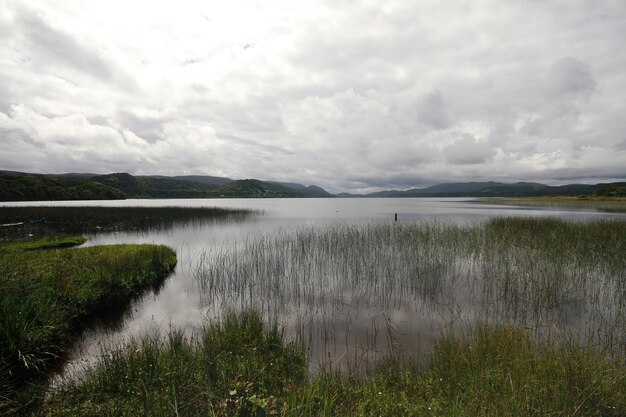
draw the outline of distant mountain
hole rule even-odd
[[[226,178],[203,176],[170,177],[154,176],[135,176],[125,173],[117,173],[103,176],[94,177],[93,180],[122,190],[131,198],[264,198],[305,197],[307,193],[318,192],[317,187],[312,188],[295,184],[291,187],[277,183],[265,182],[256,179],[232,180]],[[215,185],[215,182],[225,184],[221,186]],[[303,189],[298,189],[294,186],[299,186]]]
[[[235,181],[235,180],[229,178],[201,175],[189,175],[187,176],[177,176],[173,177],[174,179],[200,183],[204,184],[213,185],[220,187],[231,183]]]
[[[166,179],[170,179],[179,180],[197,183],[219,187],[229,184],[235,181],[235,180],[228,178],[203,175],[171,176],[154,175],[152,176],[146,176],[146,178]]]
[[[383,191],[370,193],[363,195],[359,195],[362,197],[374,197],[378,198],[397,197],[415,197],[410,193],[415,190],[400,191],[396,190],[389,190],[387,191]],[[358,196],[348,193],[344,193],[344,197],[353,197]]]
[[[563,196],[592,195],[598,192],[602,187],[609,186],[621,186],[626,183],[594,184],[571,184],[559,186],[551,186],[539,183],[527,182],[508,183],[492,182],[468,182],[464,183],[447,183],[435,185],[424,189],[413,189],[402,191],[394,190],[371,193],[366,195],[368,197],[495,197],[499,196],[504,197],[512,197],[517,196],[521,197],[536,196],[554,196],[558,195]]]
[[[266,182],[254,179],[234,180],[228,178],[196,175],[171,177],[163,176],[134,176],[127,173],[117,173],[102,175],[83,173],[53,174],[30,174],[6,171],[0,171],[0,201],[68,200],[91,199],[156,198],[273,198],[332,197],[334,196],[318,186],[309,186],[293,183]]]
[[[343,193],[334,195],[315,185],[306,186],[298,183],[288,182],[264,181],[254,179],[234,180],[229,178],[199,175],[191,175],[170,177],[166,176],[134,176],[127,173],[118,173],[103,175],[86,173],[48,174],[32,174],[9,171],[0,171],[0,201],[74,200],[140,198],[294,198],[311,197],[318,198],[341,197],[345,198],[370,197],[483,197],[574,196],[585,195],[620,196],[625,193],[626,182],[590,184],[572,184],[553,186],[532,182],[503,183],[490,181],[486,182],[462,182],[438,184],[423,189],[391,190],[372,193],[366,195]]]
[[[298,183],[288,182],[266,181],[261,181],[267,184],[274,185],[296,191],[300,197],[309,197],[326,198],[333,197],[335,196],[322,188],[314,185],[306,186]],[[172,178],[177,180],[181,180],[222,187],[236,182],[237,181],[230,178],[201,175],[187,175],[189,176],[159,177],[160,178]]]
[[[266,198],[305,197],[302,193],[284,186],[274,183],[265,182],[253,179],[246,179],[244,180],[238,180],[217,189],[212,192],[212,196],[223,198]]]
[[[330,198],[335,196],[322,188],[314,185],[306,186],[301,184],[288,182],[277,182],[267,181],[266,183],[280,186],[296,191],[302,195],[302,197],[317,198]]]
[[[38,174],[31,174],[15,172],[0,171],[0,201],[36,201],[59,200],[101,200],[126,199],[126,194],[120,190],[89,179],[69,178],[56,178]]]
[[[543,184],[537,183],[520,182],[512,184],[508,184],[496,182],[468,182],[464,183],[445,183],[432,186],[424,190],[430,193],[469,193],[476,192],[483,193],[492,190],[496,190],[495,193],[504,188],[509,189],[512,191],[521,190],[538,190],[547,188],[548,186]]]
[[[92,181],[96,181],[108,186],[116,188],[123,191],[130,198],[203,198],[208,196],[210,192],[218,188],[217,186],[173,179],[165,177],[164,178],[143,176],[133,176],[127,173],[115,173],[91,178]]]
[[[86,179],[98,176],[103,174],[87,173],[65,173],[61,174],[44,174],[49,177],[64,178],[79,178]]]

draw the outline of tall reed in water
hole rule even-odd
[[[308,344],[314,359],[321,361],[341,359],[345,367],[370,362],[388,353],[416,349],[421,344],[432,345],[433,335],[450,327],[460,329],[472,323],[510,323],[531,327],[539,338],[565,332],[585,343],[615,349],[624,346],[626,336],[622,324],[626,315],[626,223],[617,221],[577,223],[551,219],[502,218],[469,225],[459,225],[430,222],[407,224],[335,225],[322,229],[310,227],[298,230],[251,237],[239,246],[205,253],[197,259],[193,270],[203,302],[214,316],[228,308],[257,309],[267,316],[285,322],[289,332]]]

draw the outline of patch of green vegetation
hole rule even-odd
[[[510,416],[547,415],[623,416],[626,411],[626,368],[622,359],[616,360],[599,351],[581,348],[565,340],[534,345],[526,330],[513,327],[482,326],[468,332],[466,337],[448,335],[441,338],[429,359],[422,365],[404,365],[393,359],[382,363],[372,377],[324,372],[307,379],[303,347],[286,343],[275,326],[264,326],[258,314],[246,312],[239,316],[228,315],[222,323],[209,324],[189,340],[178,331],[172,331],[165,340],[154,337],[148,337],[104,354],[99,363],[80,380],[71,383],[53,395],[35,414],[50,416],[163,416],[170,415],[203,416]]]
[[[181,331],[172,330],[165,340],[148,336],[140,341],[132,341],[128,346],[110,351],[100,364],[80,381],[55,394],[46,404],[43,412],[48,415],[180,415],[188,416],[203,415],[272,415],[281,411],[282,404],[274,398],[285,398],[286,392],[295,391],[303,382],[307,372],[304,354],[299,347],[285,343],[277,326],[265,326],[258,314],[244,313],[238,316],[229,315],[220,323],[210,323],[188,340]]]
[[[589,209],[598,211],[613,212],[626,212],[626,197],[615,195],[597,194],[593,196],[582,195],[580,196],[555,196],[533,197],[499,197],[481,198],[480,202],[488,204],[503,205],[511,205],[533,207],[559,207],[575,209]]]
[[[164,230],[179,225],[194,223],[205,223],[219,221],[240,221],[251,215],[252,211],[233,209],[205,207],[56,207],[0,207],[0,224],[12,224],[12,226],[0,227],[0,239],[15,238],[21,238],[30,235],[39,236],[53,234],[85,234],[118,231]]]
[[[58,200],[103,200],[122,199],[126,198],[126,194],[120,190],[89,179],[70,179],[56,178],[34,174],[28,174],[0,172],[0,201],[35,201]]]
[[[66,248],[78,246],[86,242],[87,239],[81,236],[47,236],[41,238],[17,240],[0,244],[0,250],[7,252],[16,251],[24,251],[41,250]]]
[[[23,389],[26,383],[44,376],[50,368],[65,351],[87,320],[101,310],[124,305],[142,289],[151,286],[157,286],[175,266],[176,258],[175,252],[166,247],[153,245],[120,245],[67,249],[52,249],[83,243],[84,239],[80,237],[63,237],[0,243],[0,360],[0,406],[11,398],[24,393]]]

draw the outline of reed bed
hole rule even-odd
[[[245,210],[205,207],[83,207],[76,206],[58,207],[46,206],[28,207],[0,207],[0,239],[8,239],[23,238],[27,236],[43,236],[53,234],[91,234],[124,231],[137,231],[168,230],[181,225],[192,224],[200,225],[225,221],[242,221],[255,214],[253,211]]]
[[[626,415],[625,313],[626,309],[626,222],[613,221],[578,223],[550,219],[502,218],[469,225],[439,223],[340,225],[250,236],[244,243],[202,253],[190,268],[209,316],[218,316],[190,334],[173,328],[165,336],[153,335],[115,347],[104,347],[99,361],[78,378],[61,386],[35,414],[51,416],[149,415],[230,416],[477,416],[621,416]]]
[[[229,309],[256,309],[267,318],[285,324],[288,335],[307,345],[312,366],[342,367],[351,372],[361,368],[367,372],[368,367],[389,354],[425,351],[431,348],[437,335],[448,329],[460,330],[478,323],[509,324],[531,328],[537,341],[567,335],[585,346],[594,346],[614,352],[623,352],[626,345],[626,223],[617,221],[575,223],[552,219],[503,218],[470,225],[458,225],[430,222],[406,224],[334,225],[322,229],[310,227],[298,230],[251,237],[239,246],[202,253],[192,269],[202,301],[211,317]]]
[[[626,212],[626,198],[622,197],[612,197],[576,196],[569,197],[565,196],[545,196],[541,197],[489,197],[481,198],[479,201],[483,203],[499,205],[508,205],[532,207],[548,207],[581,210],[583,209],[595,211],[621,213]]]

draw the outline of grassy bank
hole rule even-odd
[[[626,412],[626,368],[623,361],[592,349],[585,349],[565,342],[535,346],[526,330],[513,327],[480,326],[462,336],[443,335],[423,366],[412,366],[392,360],[382,363],[372,377],[323,373],[309,379],[302,346],[285,343],[276,326],[264,326],[259,314],[245,312],[238,316],[229,315],[223,321],[207,324],[189,340],[174,330],[164,339],[149,337],[110,352],[82,379],[55,393],[35,415],[60,416],[215,416],[538,416],[551,415],[574,416],[623,416]]]
[[[8,225],[0,228],[0,239],[18,238],[30,235],[41,236],[52,234],[89,234],[106,232],[123,231],[165,230],[177,226],[188,224],[202,224],[219,221],[241,221],[250,216],[253,212],[246,210],[215,208],[209,207],[45,207],[0,207],[0,225]]]
[[[501,197],[481,198],[480,201],[487,204],[535,207],[558,207],[574,209],[586,209],[598,211],[615,212],[626,212],[626,197],[588,196],[546,196],[542,197]]]
[[[176,262],[175,253],[169,248],[152,245],[121,245],[68,249],[59,249],[82,243],[85,239],[72,236],[7,242],[0,242],[0,355],[0,410],[28,401],[28,396],[32,395],[25,384],[45,375],[70,344],[88,319],[100,311],[126,303],[143,288],[158,285],[173,268]]]

